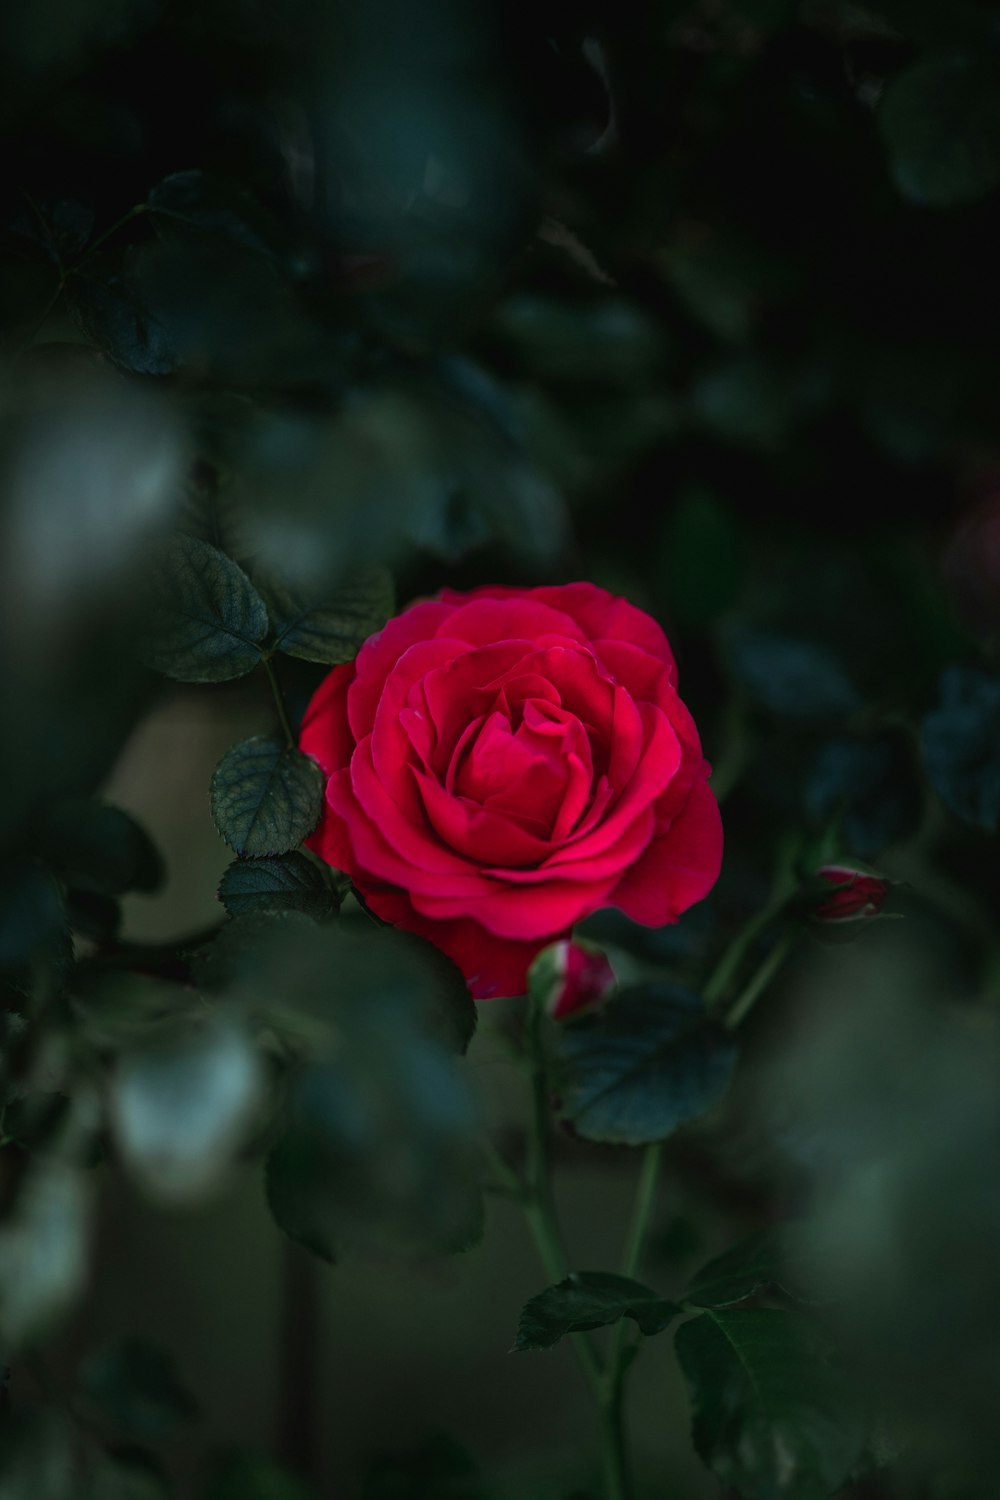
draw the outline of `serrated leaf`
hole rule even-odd
[[[552,1348],[566,1335],[608,1325],[627,1317],[635,1321],[643,1334],[652,1335],[663,1331],[682,1310],[679,1305],[665,1299],[638,1281],[612,1273],[578,1272],[530,1299],[522,1309],[514,1348],[516,1352]]]
[[[780,1231],[770,1228],[754,1232],[705,1264],[695,1275],[684,1294],[685,1301],[701,1307],[716,1308],[737,1304],[768,1288],[787,1289],[790,1280],[786,1264],[786,1250]]]
[[[40,852],[65,878],[72,888],[112,896],[122,895],[129,891],[153,892],[163,883],[164,871],[162,859],[148,834],[122,809],[93,799],[72,797],[57,800],[46,812],[40,833]]]
[[[293,590],[275,585],[266,585],[265,592],[275,631],[275,648],[289,655],[313,662],[333,665],[353,660],[362,644],[385,624],[393,610],[394,596],[391,576],[386,569],[376,568],[363,573],[353,582],[342,585],[333,597],[298,597]]]
[[[842,718],[858,707],[860,701],[856,690],[833,652],[819,644],[752,627],[743,627],[731,634],[728,645],[728,661],[732,673],[755,701],[772,713],[794,719]]]
[[[319,921],[331,916],[339,906],[339,900],[319,867],[296,850],[285,855],[268,858],[237,860],[224,871],[217,895],[231,917],[249,914],[293,910]]]
[[[241,856],[262,857],[284,854],[294,849],[316,828],[322,805],[324,779],[319,767],[310,757],[269,737],[258,735],[235,746],[222,759],[212,777],[210,791],[212,814],[219,832],[234,851]]]
[[[1000,677],[973,667],[954,667],[942,674],[938,706],[924,718],[920,729],[924,764],[928,778],[946,805],[963,820],[993,832],[1000,828]]]
[[[141,652],[147,665],[169,677],[186,682],[216,682],[230,680],[248,673],[261,659],[261,646],[269,628],[265,604],[242,568],[213,545],[191,536],[177,535],[154,546],[151,559],[151,613]]]
[[[109,1083],[109,1100],[112,1129],[121,1158],[135,1180],[152,1197],[167,1204],[202,1199],[218,1186],[251,1132],[263,1095],[264,1079],[261,1061],[250,1038],[235,1024],[214,1020],[174,1026],[120,1056]]]
[[[745,1500],[824,1500],[845,1483],[863,1450],[866,1432],[845,1378],[831,1362],[825,1340],[806,1314],[779,1309],[713,1309],[680,1326],[675,1337],[676,1351],[690,1390],[694,1412],[693,1437],[698,1454],[724,1485],[734,1487]]]
[[[156,1441],[170,1435],[198,1415],[197,1403],[178,1378],[174,1361],[168,1352],[158,1345],[138,1336],[127,1336],[93,1353],[83,1365],[79,1377],[79,1394],[96,1408],[102,1420],[124,1436],[142,1442]]]
[[[710,1110],[720,1099],[730,1081],[738,1051],[732,1037],[710,1020],[699,997],[677,986],[647,982],[624,990],[599,1014],[562,1026],[555,1042],[556,1081],[562,1112],[580,1135],[588,1139],[617,1144],[637,1145],[665,1139],[683,1124]]]
[[[891,81],[882,100],[877,119],[894,183],[902,196],[918,204],[942,208],[974,201],[1000,185],[1000,71],[986,59],[959,54],[939,54],[921,58]]]

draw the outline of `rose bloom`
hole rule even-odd
[[[674,658],[662,629],[645,612],[587,582],[531,589],[491,586],[414,603],[366,642],[354,662],[334,668],[316,692],[302,721],[301,748],[318,762],[327,778],[324,814],[308,845],[325,861],[347,874],[375,915],[430,940],[459,966],[476,998],[524,993],[527,967],[543,946],[568,936],[574,922],[609,904],[647,926],[669,923],[707,894],[720,873],[722,824],[694,722],[677,694]]]

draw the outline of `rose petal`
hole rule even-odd
[[[713,886],[720,872],[723,848],[723,831],[718,803],[707,782],[701,780],[693,788],[687,802],[664,836],[654,839],[634,866],[627,870],[612,893],[611,902],[634,921],[653,926],[675,921],[679,915],[705,896]]]

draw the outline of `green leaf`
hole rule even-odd
[[[707,1308],[727,1307],[741,1302],[766,1289],[777,1288],[787,1292],[792,1281],[787,1267],[788,1249],[780,1230],[769,1228],[754,1232],[708,1262],[696,1273],[684,1295],[684,1301]]]
[[[261,644],[269,630],[265,604],[242,568],[214,546],[193,536],[177,535],[159,543],[152,549],[151,614],[141,653],[147,665],[169,677],[186,682],[219,682],[246,675],[262,658]]]
[[[338,909],[339,901],[320,868],[300,853],[294,851],[284,855],[267,858],[237,860],[226,869],[217,894],[230,916],[294,910],[318,921],[326,919]]]
[[[269,737],[256,736],[234,747],[222,759],[211,778],[210,795],[212,813],[219,832],[238,855],[257,857],[279,855],[295,849],[315,828],[322,806],[324,779],[319,767],[310,757]]]
[[[49,1333],[54,1323],[67,1311],[83,1287],[87,1269],[90,1197],[86,1179],[77,1171],[51,1157],[34,1161],[22,1176],[0,1229],[0,1343],[8,1352]]]
[[[263,585],[275,633],[275,648],[286,654],[316,663],[337,664],[353,660],[362,644],[385,624],[393,610],[394,595],[391,575],[385,569],[375,568],[359,575],[353,583],[343,585],[333,597],[299,597],[287,586]]]
[[[756,628],[743,627],[729,635],[728,662],[733,674],[756,702],[774,714],[796,719],[842,718],[858,707],[860,701],[856,690],[835,655],[823,645]]]
[[[569,1333],[585,1331],[618,1322],[623,1317],[633,1318],[643,1334],[652,1335],[663,1331],[682,1309],[635,1280],[612,1273],[578,1272],[530,1299],[522,1309],[514,1348],[516,1352],[551,1348]]]
[[[78,1382],[81,1397],[94,1407],[101,1418],[123,1436],[142,1442],[156,1441],[170,1436],[198,1414],[198,1404],[178,1379],[173,1359],[163,1348],[140,1337],[131,1336],[117,1340],[91,1355],[81,1369]]]
[[[561,1026],[555,1043],[556,1081],[562,1112],[583,1138],[610,1143],[636,1145],[665,1139],[683,1124],[714,1108],[729,1084],[738,1052],[734,1039],[709,1019],[699,998],[682,987],[658,983],[644,983],[622,991],[601,1013]]]
[[[287,1470],[266,1456],[238,1451],[226,1455],[217,1465],[204,1495],[204,1500],[315,1500],[315,1492]]]
[[[920,729],[924,764],[928,779],[947,806],[963,820],[992,832],[1000,828],[1000,677],[972,667],[953,667],[941,676],[938,706],[924,718]]]
[[[162,883],[165,874],[161,856],[145,831],[124,810],[92,799],[72,797],[57,800],[46,812],[39,836],[39,853],[54,867],[59,870],[73,889],[115,896],[131,891],[154,892]]]
[[[189,228],[221,236],[268,256],[273,253],[267,232],[273,227],[260,205],[247,193],[230,183],[198,169],[190,169],[173,173],[156,184],[147,197],[147,207],[151,213],[180,222]]]
[[[112,1131],[125,1166],[150,1196],[167,1203],[201,1199],[217,1187],[248,1138],[262,1102],[264,1080],[261,1062],[250,1038],[234,1024],[214,1019],[166,1025],[145,1043],[121,1055],[109,1081],[109,1097]]]
[[[1000,71],[988,59],[957,54],[937,54],[920,59],[891,82],[880,104],[878,122],[894,183],[903,197],[922,205],[944,208],[977,200],[1000,185]]]
[[[867,1434],[845,1378],[832,1364],[824,1338],[806,1315],[791,1310],[752,1308],[708,1311],[679,1327],[675,1339],[676,1351],[691,1394],[694,1413],[693,1441],[700,1456],[723,1485],[734,1487],[745,1500],[823,1500],[844,1485],[862,1452]]]

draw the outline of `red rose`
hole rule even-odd
[[[813,908],[811,915],[814,919],[825,923],[851,921],[872,917],[881,913],[888,893],[889,882],[878,876],[851,866],[825,865],[816,871],[817,876],[836,888],[831,895]]]
[[[528,589],[489,587],[415,603],[366,642],[354,663],[335,668],[320,686],[305,715],[300,742],[328,776],[324,816],[309,845],[325,860],[349,875],[375,914],[432,941],[458,964],[477,998],[524,992],[528,965],[543,946],[568,935],[573,923],[602,906],[613,905],[644,925],[666,924],[706,894],[718,877],[722,847],[721,821],[694,723],[677,695],[675,663],[663,631],[647,614],[589,583]]]

